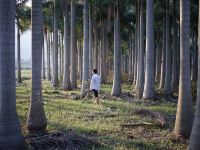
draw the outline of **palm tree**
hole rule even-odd
[[[67,1],[63,1],[64,11],[63,10],[64,16],[64,66],[63,83],[63,90],[69,90],[71,89],[70,78],[70,51],[69,47],[70,48],[69,44],[70,44],[68,39],[69,33],[69,16],[68,5]]]
[[[15,11],[16,1],[14,0],[6,1],[8,0],[1,0],[0,3],[0,96],[0,121],[0,149],[25,149],[25,144],[20,125],[18,117],[16,111],[16,92],[15,85],[16,87],[15,78]]]
[[[200,116],[200,78],[198,78],[197,97],[196,108],[196,112],[194,121],[191,134],[190,139],[189,146],[189,150],[198,150],[200,146],[200,128],[199,124]],[[200,56],[198,59],[198,77],[200,77]],[[200,36],[200,9],[199,10],[199,18],[198,33]],[[198,38],[198,45],[200,45],[200,37],[199,35]],[[198,49],[199,55],[200,53],[200,46]],[[200,7],[200,6],[199,4],[199,9]],[[199,1],[200,3],[200,0]]]
[[[119,0],[118,0],[116,5],[117,5],[115,10],[114,23],[114,70],[113,83],[111,95],[114,96],[119,96],[121,93],[121,73],[120,75],[121,71],[121,44],[120,40],[121,42],[120,31],[120,22],[119,5]]]
[[[155,90],[154,83],[155,79],[154,70],[154,35],[154,0],[147,0],[146,3],[146,38],[146,63],[145,68],[146,72],[145,77],[145,81],[143,97],[145,99],[149,99],[154,98],[155,94]]]
[[[190,70],[190,1],[186,0],[180,0],[180,73],[179,90],[179,94],[177,111],[175,125],[175,134],[177,137],[180,136],[189,137],[191,132],[193,121],[192,99],[191,89]]]
[[[75,6],[75,1],[73,0],[71,0],[71,42],[70,46],[71,44],[71,49],[70,53],[71,55],[70,57],[71,63],[70,62],[71,66],[70,78],[71,86],[73,89],[76,88],[77,88],[77,72],[76,61],[77,49],[76,30],[76,25],[75,18],[76,14],[74,13],[76,13]]]
[[[88,82],[89,78],[89,4],[88,0],[84,0],[84,7],[83,11],[84,17],[84,22],[83,20],[84,24],[83,26],[84,34],[84,40],[83,38],[84,43],[82,44],[84,44],[83,49],[83,70],[82,81],[81,92],[81,96],[85,96],[89,87],[88,88],[89,80]]]
[[[29,132],[38,133],[45,132],[47,124],[47,122],[45,114],[43,105],[42,92],[41,78],[42,52],[42,48],[43,42],[42,38],[43,34],[42,29],[42,18],[43,20],[42,11],[42,0],[35,0],[33,1],[32,2],[32,80],[31,85],[32,83],[31,92],[31,98],[29,110],[28,121],[28,128]]]
[[[17,32],[17,71],[18,69],[17,74],[17,82],[20,83],[22,82],[21,73],[21,47],[20,42],[21,38],[21,34],[28,29],[29,29],[30,23],[30,19],[31,15],[30,17],[31,12],[30,8],[22,5],[17,5],[16,12],[16,16]]]

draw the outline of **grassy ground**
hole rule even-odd
[[[52,88],[51,83],[45,80],[43,83],[43,94],[45,111],[48,121],[48,131],[51,132],[73,129],[79,134],[85,135],[89,138],[102,143],[102,147],[97,149],[113,150],[115,149],[120,150],[129,149],[144,150],[171,149],[173,150],[178,149],[183,150],[187,148],[188,141],[177,141],[173,135],[173,129],[177,103],[174,103],[164,100],[160,96],[157,100],[151,101],[144,101],[134,98],[130,101],[117,98],[115,99],[101,99],[101,105],[99,106],[95,105],[93,100],[90,99],[70,100],[69,96],[72,91],[66,93],[59,88],[56,89]],[[17,85],[17,110],[22,126],[24,135],[27,136],[28,133],[26,125],[30,96],[30,72],[27,71],[23,71],[23,83]],[[131,112],[137,109],[147,109],[161,113],[166,118],[166,124],[164,128],[154,127],[143,127],[123,128],[119,125],[125,123],[152,122],[152,119],[148,117],[136,115]],[[110,84],[104,84],[102,87],[102,93],[110,93],[112,85]],[[123,84],[122,88],[124,92],[132,92],[133,87],[129,84]],[[78,91],[73,91],[78,93],[80,90]]]

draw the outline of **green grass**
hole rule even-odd
[[[51,83],[45,80],[43,83],[43,95],[45,112],[48,120],[48,124],[47,128],[49,132],[53,132],[62,130],[73,129],[79,134],[83,134],[102,143],[104,146],[98,149],[112,150],[116,149],[123,150],[128,149],[145,150],[170,149],[174,150],[177,149],[183,150],[187,148],[187,141],[184,142],[176,141],[173,135],[174,118],[176,111],[176,104],[172,103],[159,101],[154,104],[133,99],[132,103],[124,100],[120,101],[119,99],[109,100],[111,99],[103,100],[101,98],[101,105],[99,106],[95,105],[93,100],[71,100],[68,98],[71,92],[65,92],[58,88],[52,88]],[[30,71],[23,71],[22,75],[24,79],[22,84],[17,84],[17,110],[25,137],[28,133],[26,123],[30,97]],[[146,117],[142,117],[138,115],[134,115],[130,113],[131,111],[142,108],[143,108],[159,112],[167,118],[167,125],[163,129],[151,127],[120,128],[121,123],[134,123],[143,121],[150,122],[152,118]],[[102,92],[110,93],[111,91],[112,84],[106,84],[102,86]],[[131,84],[122,85],[123,92],[132,92],[133,88]],[[115,117],[106,117],[109,113],[114,113]],[[110,108],[116,108],[116,111],[111,111]],[[72,91],[78,93],[80,91]]]

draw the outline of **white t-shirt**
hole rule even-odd
[[[93,74],[90,85],[90,90],[93,90],[94,89],[98,91],[100,90],[100,76],[97,74]]]

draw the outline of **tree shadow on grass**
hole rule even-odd
[[[96,142],[101,143],[101,146],[94,149],[103,150],[110,150],[123,149],[127,149],[132,150],[130,149],[147,150],[156,150],[163,149],[161,150],[167,149],[167,148],[154,144],[149,142],[149,143],[144,142],[139,139],[130,139],[114,136],[108,133],[98,133],[98,131],[90,130],[83,128],[73,127],[73,130],[77,133],[89,139],[91,139]],[[52,126],[60,131],[64,131],[68,129],[72,129],[70,127],[66,125],[62,125],[56,122],[49,122],[49,125]]]

